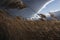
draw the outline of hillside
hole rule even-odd
[[[33,21],[23,20],[22,18],[18,17],[13,18],[13,17],[9,15],[6,11],[2,10],[0,10],[0,40],[60,40],[60,22],[50,21]]]

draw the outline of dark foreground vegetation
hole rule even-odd
[[[60,40],[60,22],[50,21],[30,21],[24,20],[18,17],[14,18],[11,17],[13,16],[9,16],[5,11],[1,10],[0,11],[0,40]]]

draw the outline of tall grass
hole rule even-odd
[[[23,20],[22,18],[18,17],[14,18],[10,16],[7,15],[7,13],[6,15],[4,11],[2,12],[1,10],[0,15],[0,40],[60,40],[60,22],[50,21],[33,21]]]

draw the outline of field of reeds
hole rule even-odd
[[[11,16],[8,16],[10,15],[5,12],[6,11],[1,10],[0,13],[0,40],[60,40],[60,22],[59,21],[55,22],[57,21],[33,21],[23,20],[23,19],[19,17],[15,17],[15,18]]]

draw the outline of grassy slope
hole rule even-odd
[[[5,11],[1,10],[3,11],[0,10],[0,33],[1,37],[0,35],[0,40],[59,40],[60,38],[60,22],[50,21],[44,22],[46,21],[25,21],[22,19],[18,17],[14,18],[11,17],[7,15]]]

